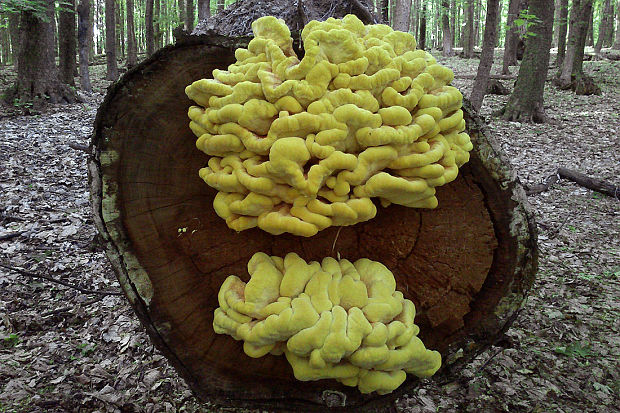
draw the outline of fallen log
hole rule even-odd
[[[474,145],[470,161],[462,168],[456,181],[438,189],[439,207],[431,211],[393,205],[380,209],[375,219],[361,224],[338,228],[330,227],[307,239],[287,234],[275,236],[254,228],[236,234],[215,214],[212,204],[216,191],[203,183],[197,172],[207,162],[206,156],[195,148],[195,138],[188,127],[187,110],[191,103],[184,94],[184,87],[198,79],[210,77],[212,69],[224,69],[234,61],[234,48],[246,46],[248,38],[191,36],[161,50],[125,74],[109,91],[97,114],[89,164],[91,195],[96,224],[123,290],[152,340],[200,398],[220,405],[292,411],[390,411],[395,398],[416,387],[420,381],[410,376],[399,389],[388,395],[365,394],[331,380],[296,382],[285,359],[272,355],[253,360],[244,354],[241,343],[214,332],[212,325],[219,287],[227,276],[234,273],[247,282],[247,259],[260,250],[279,257],[293,251],[309,262],[337,254],[352,261],[364,257],[382,262],[394,273],[399,290],[415,303],[420,335],[427,347],[442,352],[444,366],[434,377],[445,382],[482,350],[499,340],[515,318],[534,279],[537,263],[537,252],[534,220],[528,209],[525,193],[484,125],[467,103],[464,108],[467,127]]]
[[[602,179],[593,178],[579,172],[571,170],[566,168],[560,167],[555,174],[549,176],[542,184],[538,184],[531,187],[526,191],[526,195],[534,195],[546,191],[561,178],[567,179],[574,182],[579,185],[584,187],[618,199],[620,199],[620,187]]]

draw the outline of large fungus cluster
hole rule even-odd
[[[324,258],[322,263],[305,261],[296,254],[290,253],[283,258],[258,252],[248,261],[248,271],[251,277],[247,284],[234,275],[228,276],[217,295],[220,307],[215,310],[213,325],[216,333],[231,335],[235,340],[244,340],[244,350],[247,355],[257,358],[269,353],[277,355],[284,353],[298,380],[335,379],[349,386],[357,386],[362,393],[389,393],[402,384],[408,372],[419,377],[430,377],[440,368],[441,358],[439,352],[428,350],[417,336],[419,329],[414,323],[415,305],[397,290],[393,274],[383,264],[363,258],[353,263],[344,259]]]
[[[235,231],[258,227],[272,234],[290,233],[310,237],[326,227],[350,225],[374,218],[377,209],[370,198],[378,197],[384,207],[392,203],[411,207],[436,208],[435,188],[456,179],[459,166],[468,161],[472,147],[461,112],[462,94],[449,85],[454,74],[423,50],[416,50],[413,35],[393,30],[387,25],[364,25],[356,16],[348,15],[342,19],[330,18],[325,22],[312,21],[301,31],[305,54],[301,60],[295,55],[289,30],[283,21],[271,16],[262,17],[251,24],[255,36],[246,49],[236,49],[236,61],[225,70],[213,70],[213,79],[198,80],[186,88],[186,94],[199,105],[189,108],[190,127],[198,137],[196,146],[211,157],[199,174],[207,184],[219,191],[214,201],[215,212]]]

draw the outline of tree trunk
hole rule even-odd
[[[28,10],[23,10],[21,14],[20,26],[20,41],[18,61],[19,61],[16,84],[5,93],[5,99],[12,105],[15,101],[25,104],[31,104],[36,108],[40,107],[47,103],[74,103],[76,99],[75,93],[67,86],[58,81],[58,72],[55,62],[55,36],[52,21],[54,17],[54,0],[45,0],[40,3],[43,10],[38,13]]]
[[[584,51],[592,7],[593,0],[573,0],[570,19],[566,54],[562,66],[561,72],[556,82],[559,87],[565,89],[571,88],[575,89],[584,73],[582,68]]]
[[[615,39],[613,44],[612,47],[614,50],[620,50],[620,0],[617,1],[616,14],[616,23],[617,21],[616,28]]]
[[[487,88],[490,73],[493,62],[496,37],[497,37],[497,15],[499,7],[499,0],[488,0],[483,43],[480,61],[478,67],[476,79],[473,87],[470,99],[472,106],[476,111],[480,110]]]
[[[566,48],[566,40],[568,21],[568,0],[560,0],[560,5],[561,9],[559,15],[559,20],[558,24],[559,28],[558,33],[558,49],[556,63],[558,67],[562,66]]]
[[[458,180],[438,189],[439,209],[427,210],[391,206],[380,210],[374,220],[354,226],[326,229],[314,237],[275,236],[256,230],[234,233],[210,206],[216,193],[197,178],[198,169],[205,165],[206,157],[194,146],[195,139],[187,126],[188,100],[184,93],[185,86],[217,69],[224,69],[234,61],[234,48],[247,45],[247,40],[203,38],[165,48],[127,74],[111,88],[97,114],[89,172],[96,223],[122,287],[156,346],[170,361],[199,397],[217,404],[241,406],[255,409],[309,412],[343,411],[366,412],[394,411],[393,400],[421,383],[412,377],[390,395],[361,395],[358,390],[330,380],[296,382],[284,357],[248,358],[243,352],[241,343],[213,332],[212,324],[219,286],[230,273],[244,276],[247,260],[257,250],[280,256],[295,251],[308,261],[334,255],[333,246],[337,235],[336,251],[351,261],[363,257],[382,262],[395,273],[399,290],[416,304],[421,338],[429,348],[438,349],[443,354],[444,368],[435,375],[438,382],[447,382],[480,351],[494,343],[515,318],[534,279],[537,257],[535,224],[528,210],[524,192],[483,123],[465,106],[465,120],[474,145],[470,161],[459,172]]]
[[[603,46],[603,42],[607,39],[607,32],[609,28],[609,19],[613,17],[613,10],[612,5],[610,0],[605,0],[604,7],[599,24],[599,28],[597,41],[595,45],[594,50],[595,55],[600,55],[601,50]]]
[[[426,1],[422,0],[422,6],[420,22],[420,30],[418,46],[421,50],[426,50],[426,23],[427,5]]]
[[[450,5],[450,21],[451,33],[452,47],[456,46],[457,35],[456,24],[456,18],[458,11],[457,7],[456,6],[456,0],[451,0]]]
[[[475,38],[474,33],[474,0],[465,0],[465,23],[463,37],[463,57],[468,59],[473,57],[474,41]]]
[[[205,19],[210,17],[210,0],[198,0],[198,20],[201,21]]]
[[[161,25],[161,0],[154,0],[153,13],[153,21],[154,41],[154,45],[155,49],[163,47]]]
[[[96,44],[94,31],[94,27],[96,19],[95,14],[97,6],[98,1],[95,1],[94,4],[96,6],[92,7],[89,3],[89,18],[87,28],[88,26],[88,32],[87,39],[88,37],[89,56],[88,54],[89,60],[94,59],[96,52]]]
[[[123,59],[125,55],[124,46],[125,48],[124,41],[125,38],[124,33],[124,17],[122,11],[122,6],[121,4],[122,0],[117,0],[115,6],[116,11],[115,15],[116,35],[116,48],[117,52],[120,56],[121,59]]]
[[[381,2],[381,15],[383,24],[389,25],[390,24],[389,13],[389,0],[380,0]]]
[[[184,23],[184,27],[186,31],[190,32],[193,30],[194,26],[194,4],[193,0],[185,0],[185,8],[186,6],[185,17],[186,19]]]
[[[10,36],[8,26],[5,22],[5,14],[0,14],[0,51],[1,49],[0,58],[0,65],[7,65],[11,59]]]
[[[115,23],[115,0],[105,0],[105,22],[106,36],[105,45],[107,68],[106,80],[116,80],[118,77],[118,70],[116,56],[116,46]]]
[[[449,15],[450,9],[449,0],[442,0],[441,5],[443,39],[442,45],[443,49],[442,55],[447,57],[453,55],[452,47],[453,45],[453,41],[452,32],[450,26]]]
[[[480,42],[480,26],[481,18],[480,20],[482,1],[480,0],[474,0],[475,8],[474,7],[475,12],[474,23],[474,40],[473,42],[474,46],[478,46]]]
[[[145,9],[145,23],[146,45],[146,51],[148,56],[151,56],[154,52],[155,47],[154,46],[154,38],[153,15],[153,0],[146,0]]]
[[[133,0],[126,0],[127,14],[126,12],[127,18],[127,67],[130,68],[136,65],[137,61],[137,53],[135,32],[134,25],[134,5]]]
[[[407,32],[409,27],[409,18],[411,10],[411,0],[396,0],[393,18],[393,29],[405,32]]]
[[[11,45],[12,59],[15,73],[18,71],[18,59],[19,53],[20,35],[19,37],[20,29],[19,27],[20,17],[19,13],[9,13],[9,28]]]
[[[71,86],[75,86],[74,78],[74,74],[76,66],[76,33],[75,10],[75,0],[63,0],[59,12],[59,81]]]
[[[534,35],[527,36],[524,55],[516,82],[514,90],[503,110],[503,118],[510,121],[529,122],[545,122],[545,117],[543,103],[543,96],[549,60],[553,26],[554,0],[529,0],[529,14],[536,16],[538,20],[533,20],[529,29]]]
[[[594,22],[593,18],[594,14],[594,8],[592,4],[590,7],[590,15],[589,13],[587,32],[586,41],[585,45],[589,46],[593,46],[594,44],[594,38],[593,34],[594,26]]]
[[[509,67],[517,65],[517,47],[519,40],[519,28],[515,25],[515,21],[518,17],[520,13],[524,8],[524,2],[521,0],[510,0],[507,19],[507,28],[504,51],[502,74],[510,74],[510,70]]]
[[[90,18],[90,0],[81,0],[77,6],[78,22],[78,49],[79,57],[80,79],[80,85],[83,90],[89,93],[92,92],[92,88],[89,75],[89,37],[88,39],[89,29],[88,27]]]

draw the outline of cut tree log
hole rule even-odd
[[[470,162],[462,168],[456,181],[438,189],[439,208],[430,211],[393,205],[379,210],[375,219],[355,226],[327,229],[308,239],[285,234],[276,237],[257,229],[235,233],[213,211],[212,202],[216,193],[199,178],[197,171],[207,163],[207,156],[195,148],[195,138],[188,127],[187,110],[192,103],[184,94],[185,86],[233,63],[235,48],[247,45],[248,38],[232,38],[220,36],[191,36],[172,46],[166,47],[125,74],[109,91],[97,114],[89,164],[91,198],[97,226],[106,246],[107,253],[123,290],[154,343],[200,398],[220,405],[280,410],[321,411],[391,411],[394,399],[418,386],[419,381],[411,376],[399,389],[388,395],[365,394],[331,380],[297,382],[285,358],[268,355],[256,360],[244,355],[241,342],[214,333],[212,325],[219,287],[227,276],[234,273],[247,281],[246,263],[258,251],[281,256],[294,251],[307,261],[337,254],[352,261],[364,257],[382,262],[395,274],[398,289],[416,305],[420,336],[428,348],[440,350],[444,365],[434,378],[446,382],[478,353],[497,341],[516,317],[538,268],[534,219],[528,209],[525,193],[480,119],[474,116],[466,101],[464,108],[468,130],[474,144]]]

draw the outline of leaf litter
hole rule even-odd
[[[454,381],[441,385],[431,380],[423,381],[418,388],[396,401],[398,412],[611,412],[618,411],[620,388],[620,202],[562,179],[548,190],[529,198],[537,220],[539,234],[540,268],[536,282],[517,320],[507,332],[501,346],[488,349],[454,377]],[[67,411],[136,412],[217,411],[213,406],[200,402],[150,341],[124,297],[94,296],[0,268],[0,412],[63,412]],[[92,75],[96,92],[83,104],[53,106],[34,116],[11,116],[0,119],[0,263],[45,275],[88,289],[117,292],[121,290],[107,261],[91,217],[85,152],[70,148],[68,144],[88,145],[96,110],[107,85],[103,66],[94,66]],[[552,124],[521,124],[490,117],[509,97],[487,95],[481,112],[524,186],[540,183],[562,166],[620,185],[620,66],[616,61],[585,62],[585,69],[602,88],[602,96],[579,96],[555,89],[548,81],[545,92],[545,107]],[[478,60],[439,58],[458,74],[475,73]],[[474,80],[456,78],[453,83],[468,96]],[[6,72],[0,79],[11,80]]]

